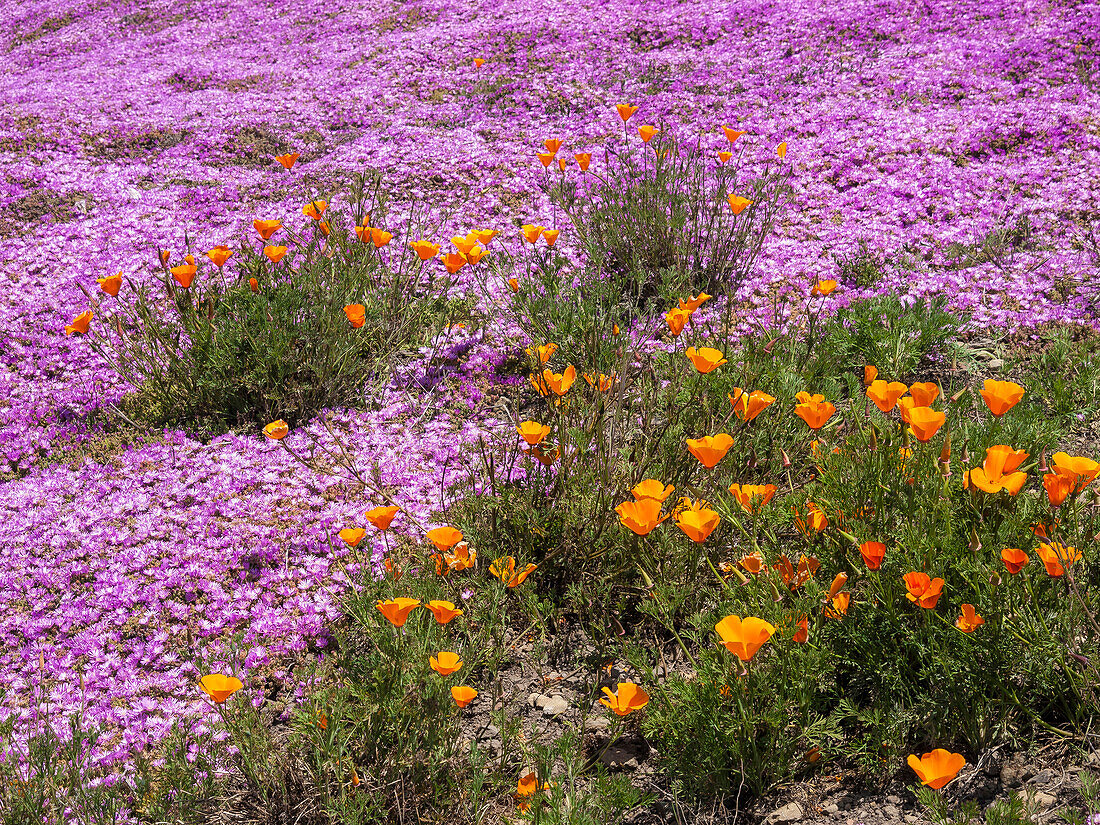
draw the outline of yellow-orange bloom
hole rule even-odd
[[[896,405],[898,400],[909,388],[901,382],[887,382],[877,378],[866,388],[866,394],[883,413],[891,412]]]
[[[464,708],[472,702],[478,696],[478,691],[472,687],[466,686],[455,686],[451,688],[451,695],[459,708]]]
[[[533,347],[535,348],[528,347],[525,352],[530,356],[537,357],[541,364],[546,364],[552,356],[559,346],[555,343],[551,342],[544,345]]]
[[[258,281],[255,277],[251,277],[248,282],[249,284],[250,291],[254,293],[258,293],[259,289]]]
[[[269,240],[276,231],[281,228],[281,221],[277,220],[254,220],[253,225],[263,241]]]
[[[536,153],[536,155],[541,164],[546,168],[553,162],[556,153],[546,152],[541,153]]]
[[[285,169],[290,170],[294,165],[300,156],[300,153],[296,152],[278,156],[274,159],[281,164]]]
[[[673,308],[665,314],[665,318],[671,332],[675,336],[679,336],[688,320],[691,316],[691,312],[678,308]]]
[[[976,614],[974,606],[971,604],[965,603],[960,606],[961,614],[957,619],[955,623],[956,627],[965,633],[970,633],[977,629],[980,625],[984,624],[984,620],[980,615]]]
[[[665,486],[661,481],[654,479],[647,479],[640,482],[633,487],[631,492],[636,500],[649,499],[653,499],[663,503],[675,489],[673,485]]]
[[[443,651],[434,656],[430,656],[430,664],[431,668],[441,675],[446,676],[450,675],[458,671],[463,665],[459,655],[453,652]]]
[[[718,513],[697,503],[690,508],[682,510],[678,515],[677,526],[693,541],[697,543],[704,543],[720,522],[720,517]]]
[[[737,130],[732,127],[724,126],[722,128],[725,135],[730,144],[734,144],[740,137],[748,133],[745,131]]]
[[[996,418],[1003,415],[1020,401],[1024,394],[1024,388],[1013,382],[999,381],[986,379],[981,394],[991,412]]]
[[[738,564],[749,573],[758,574],[764,569],[764,557],[757,551],[743,556],[738,560]]]
[[[930,407],[939,395],[939,389],[938,385],[932,382],[926,382],[922,383],[914,383],[909,388],[909,392],[914,400],[914,406],[921,407]]]
[[[409,246],[414,250],[421,261],[426,261],[431,259],[440,253],[440,246],[425,240],[417,240],[409,243]]]
[[[376,249],[387,245],[393,238],[393,234],[377,227],[371,227],[371,241]]]
[[[734,483],[729,486],[728,490],[746,513],[757,512],[770,502],[777,489],[774,484],[758,485],[742,485]]]
[[[426,536],[433,545],[442,552],[447,550],[463,539],[463,534],[453,526],[445,525],[427,531]]]
[[[189,288],[197,271],[197,267],[193,264],[184,264],[169,269],[175,281],[183,288]]]
[[[1073,481],[1073,493],[1079,492],[1096,478],[1100,470],[1100,464],[1086,457],[1070,456],[1064,452],[1057,452],[1052,457],[1052,463],[1054,472],[1072,477]]]
[[[652,138],[660,130],[651,125],[648,124],[638,127],[638,132],[643,142],[648,144]]]
[[[923,608],[931,609],[935,607],[941,594],[945,581],[941,578],[930,579],[928,575],[922,572],[911,572],[902,577],[908,591],[906,595],[907,599]]]
[[[591,153],[579,153],[574,155],[574,158],[582,171],[587,171],[591,161],[592,157]]]
[[[220,245],[206,252],[206,256],[220,269],[234,253],[228,246]]]
[[[716,624],[715,629],[721,640],[721,644],[745,662],[750,661],[762,645],[768,641],[775,632],[775,627],[762,619],[755,617],[747,617],[743,619],[736,615],[731,615],[724,618]]]
[[[525,224],[521,226],[521,231],[526,241],[534,245],[542,235],[544,228],[540,225]]]
[[[1045,566],[1047,573],[1052,577],[1061,577],[1065,572],[1064,565],[1070,565],[1082,559],[1082,553],[1075,548],[1057,543],[1048,544],[1040,543],[1038,553]]]
[[[1022,450],[1014,450],[1006,445],[995,445],[987,449],[984,466],[971,469],[968,474],[969,483],[990,494],[1005,490],[1014,496],[1018,494],[1026,480],[1026,472],[1013,472],[1028,457],[1028,453]]]
[[[542,376],[542,380],[545,384],[555,395],[562,396],[569,390],[574,383],[576,378],[576,370],[573,365],[569,365],[561,374],[554,373],[548,368],[543,371]]]
[[[422,605],[432,613],[437,623],[444,625],[463,613],[463,609],[456,609],[455,605],[451,602],[443,600],[433,600]]]
[[[725,164],[732,158],[733,154],[731,151],[719,151],[717,154],[720,163]]]
[[[482,230],[472,230],[470,234],[474,236],[477,240],[480,243],[487,248],[495,237],[500,233],[496,230],[480,229]]]
[[[388,621],[396,627],[403,627],[411,611],[422,604],[418,599],[402,597],[390,600],[376,602],[376,607]]]
[[[365,512],[365,517],[373,526],[382,531],[387,530],[396,514],[400,511],[399,507],[391,505],[389,506],[379,506]]]
[[[544,229],[542,235],[546,242],[548,247],[553,247],[560,234],[560,230],[554,229]]]
[[[1001,552],[1001,558],[1009,573],[1013,575],[1017,574],[1028,563],[1029,559],[1028,555],[1018,548],[1004,548]]]
[[[276,263],[280,262],[289,249],[285,246],[267,245],[263,248],[263,253],[272,263]]]
[[[757,389],[749,393],[735,386],[732,393],[727,394],[728,399],[732,405],[735,413],[739,419],[746,422],[754,420],[761,412],[777,400],[772,396]]]
[[[327,202],[323,200],[315,200],[305,205],[302,210],[304,215],[313,219],[319,221],[327,208]]]
[[[689,451],[694,456],[708,469],[712,469],[723,458],[734,443],[734,439],[727,433],[720,433],[714,436],[707,436],[697,439],[686,439],[686,444]]]
[[[871,570],[877,570],[881,565],[885,555],[886,547],[882,542],[868,541],[860,545],[859,549],[866,566]]]
[[[519,289],[518,279],[514,277],[507,280],[509,288],[515,293],[517,293]]]
[[[489,572],[505,583],[508,588],[514,588],[523,582],[531,572],[537,569],[537,565],[529,562],[524,569],[519,571],[516,570],[516,560],[511,556],[497,558],[490,564]]]
[[[1074,489],[1075,476],[1055,467],[1056,472],[1043,475],[1043,485],[1048,494],[1048,499],[1052,507],[1060,506]]]
[[[280,440],[288,434],[289,430],[288,424],[284,421],[280,419],[267,424],[263,429],[263,433],[269,438],[275,440]]]
[[[945,413],[937,411],[929,407],[912,407],[908,412],[909,430],[919,442],[927,442],[938,432],[945,422],[946,418]]]
[[[742,196],[737,195],[730,193],[727,198],[728,202],[733,213],[736,216],[740,215],[748,206],[752,205],[753,201]]]
[[[815,503],[807,501],[806,503],[807,517],[805,521],[796,508],[795,512],[795,522],[796,526],[803,535],[809,536],[809,531],[817,532],[821,532],[828,527],[828,521],[826,515]]]
[[[550,427],[535,421],[523,421],[517,428],[517,432],[524,440],[528,444],[533,446],[540,443],[551,431]]]
[[[621,682],[616,685],[618,689],[613,693],[608,686],[601,688],[608,698],[600,698],[600,703],[613,711],[619,717],[625,716],[635,710],[641,709],[648,703],[649,697],[647,693],[636,684],[628,682]]]
[[[822,394],[811,394],[801,390],[796,396],[796,402],[795,413],[812,429],[816,430],[822,428],[836,411],[835,405],[830,402],[825,401]]]
[[[468,262],[467,258],[460,253],[453,252],[440,256],[449,274],[455,274],[465,266]]]
[[[352,304],[344,307],[344,311],[347,317],[349,322],[353,328],[362,328],[365,324],[365,306],[360,304]]]
[[[243,688],[243,684],[238,678],[217,673],[203,676],[199,683],[202,690],[217,704],[222,704],[234,693]]]
[[[785,141],[778,145],[777,150],[777,154],[780,159],[784,159],[787,152],[788,145]]]
[[[837,281],[829,279],[825,280],[820,280],[815,283],[811,290],[811,296],[818,296],[825,297],[832,293],[837,288]]]
[[[864,377],[863,382],[865,386],[868,386],[876,380],[878,373],[877,367],[870,365],[864,365]]]
[[[87,334],[94,314],[89,310],[86,311],[75,317],[70,324],[65,327],[65,334],[69,335],[76,333],[83,335]]]
[[[616,110],[624,123],[630,119],[639,108],[636,106],[631,106],[627,104],[616,104]]]
[[[339,531],[339,537],[352,548],[356,547],[366,534],[365,528],[346,528]]]
[[[679,309],[689,312],[693,312],[706,301],[714,297],[704,292],[701,292],[696,296],[691,297],[686,300],[680,298],[678,302]]]
[[[723,356],[722,352],[716,349],[708,347],[702,347],[697,350],[695,347],[689,347],[686,351],[685,355],[693,364],[698,372],[702,374],[706,374],[711,372],[719,366],[727,363],[727,359]]]
[[[663,520],[660,516],[663,500],[652,498],[642,498],[631,501],[625,501],[615,508],[620,518],[621,524],[639,536],[646,536]]]
[[[907,763],[916,773],[923,784],[937,790],[942,788],[954,778],[966,763],[963,755],[952,753],[943,749],[936,749],[931,752],[924,754],[919,760],[915,754],[909,755]]]
[[[558,152],[563,142],[559,139],[547,138],[549,139],[544,140],[544,146],[547,152],[555,154]]]
[[[484,58],[473,58],[473,62],[476,68],[480,69],[484,64],[486,62]],[[463,705],[460,705],[461,708]],[[475,693],[476,696],[476,690]]]
[[[121,271],[117,274],[100,279],[97,279],[97,283],[102,291],[113,297],[117,296],[122,283]]]

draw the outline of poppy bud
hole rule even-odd
[[[1039,466],[1038,465],[1037,472],[1046,474],[1051,472],[1050,471],[1047,461],[1045,450],[1041,451]]]
[[[989,578],[989,584],[995,587],[1001,585],[1002,579],[998,571],[993,571]]]
[[[981,549],[982,545],[976,531],[976,528],[972,527],[970,531],[970,537],[968,545],[968,549],[975,554]]]
[[[780,594],[774,582],[769,582],[769,585],[772,592],[774,602],[780,602],[784,599]]]
[[[878,445],[877,434],[877,429],[872,426],[871,429],[870,443],[869,448],[873,451],[877,450]]]
[[[755,453],[755,449],[752,448],[749,456],[746,461],[747,468],[751,469],[755,469],[758,465],[757,457]]]
[[[951,447],[950,432],[947,430],[944,444],[939,457],[939,461],[943,464],[949,464],[951,453]]]
[[[848,578],[847,573],[841,572],[836,575],[831,584],[828,594],[828,598],[831,599],[839,593],[846,583]]]
[[[785,469],[790,468],[792,463],[789,457],[786,453],[785,450],[781,450],[781,466]]]

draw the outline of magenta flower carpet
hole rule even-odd
[[[64,326],[85,309],[96,280],[116,273],[153,280],[160,249],[179,255],[242,242],[257,217],[303,226],[302,204],[326,196],[337,210],[350,173],[378,168],[395,196],[395,221],[414,198],[444,223],[435,241],[475,228],[499,228],[501,242],[519,247],[519,223],[560,224],[566,249],[570,231],[540,190],[542,140],[560,137],[565,155],[590,151],[597,170],[607,137],[623,132],[614,104],[638,104],[638,120],[699,140],[715,152],[728,146],[721,125],[745,130],[743,163],[762,164],[786,140],[797,196],[737,298],[766,312],[773,293],[796,295],[862,249],[892,260],[876,290],[917,297],[944,293],[979,326],[1005,330],[1054,322],[1096,323],[1099,272],[1082,237],[1100,217],[1100,3],[688,2],[529,3],[406,2],[288,3],[40,0],[13,5],[0,25],[6,68],[0,75],[0,490],[0,718],[15,718],[23,734],[78,710],[111,731],[92,761],[108,767],[157,742],[175,722],[200,723],[206,713],[192,659],[278,676],[291,654],[325,649],[326,623],[338,617],[350,559],[335,533],[377,504],[303,468],[261,434],[225,435],[205,445],[174,431],[99,461],[72,462],[74,451],[101,432],[104,405],[116,402],[130,387]],[[361,469],[376,471],[401,504],[428,525],[442,523],[442,490],[471,470],[469,446],[498,426],[481,402],[502,352],[519,343],[512,330],[490,326],[458,336],[418,365],[425,377],[370,397],[364,413],[333,412]],[[1006,259],[956,268],[946,253],[951,244],[977,244],[993,230],[1027,225],[1030,242]],[[843,280],[828,301],[840,306],[868,290]],[[317,423],[286,438],[291,447],[329,436]],[[285,151],[302,153],[289,172],[273,160]]]

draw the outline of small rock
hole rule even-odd
[[[607,767],[613,769],[636,770],[639,764],[636,754],[632,749],[618,745],[612,745],[603,751],[600,755],[599,759],[602,764]]]
[[[1048,809],[1057,804],[1057,798],[1051,794],[1039,791],[1029,795],[1030,801],[1038,808],[1043,810]]]
[[[916,815],[912,814],[905,814],[903,818],[904,818],[905,822],[909,823],[912,825],[919,822],[920,818]]]
[[[993,358],[988,361],[987,366],[991,369],[1000,369],[1004,363],[1002,359],[998,358]]]
[[[545,701],[540,704],[541,709],[544,715],[551,716],[558,716],[565,713],[569,710],[570,706],[569,702],[562,695],[555,695],[550,697],[544,697]]]
[[[500,732],[499,728],[492,724],[488,724],[484,729],[478,732],[477,737],[479,741],[491,740],[499,737]]]
[[[824,805],[823,808],[824,812],[831,815],[837,814],[839,812],[839,808],[837,804],[833,802],[831,802]]]
[[[778,823],[796,822],[801,820],[804,814],[803,810],[799,804],[795,802],[790,802],[774,811],[765,818],[765,822],[769,825],[774,825]]]
[[[603,732],[608,729],[610,722],[606,717],[596,716],[590,716],[585,719],[584,726],[585,732],[593,733],[596,732]]]
[[[888,821],[894,821],[899,817],[900,811],[894,804],[886,804],[881,808],[881,812]]]
[[[1093,751],[1088,754],[1087,760],[1086,760],[1089,765],[1095,766],[1100,765],[1100,751]]]
[[[886,802],[896,806],[896,805],[900,805],[902,801],[901,798],[895,795],[888,795],[886,798]]]
[[[528,704],[533,707],[539,707],[539,701],[546,698],[542,694],[535,692],[529,694],[527,698]]]
[[[1054,777],[1053,771],[1049,769],[1044,769],[1028,780],[1028,784],[1035,785],[1041,787],[1045,787],[1053,783]]]

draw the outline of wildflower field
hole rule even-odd
[[[0,19],[0,284],[0,823],[285,823],[1089,822],[1100,813],[1096,724],[1100,662],[1100,3],[521,2],[176,3],[31,0]]]

